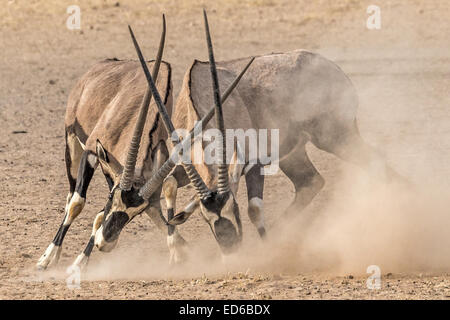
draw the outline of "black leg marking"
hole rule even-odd
[[[168,210],[167,208],[168,221],[170,221],[174,216],[174,210],[173,208],[169,208]],[[175,226],[171,225],[168,225],[168,234],[169,236],[173,235],[173,234],[175,231]]]
[[[247,172],[245,176],[247,191],[247,195],[249,200],[255,197],[257,197],[261,199],[263,199],[264,182],[264,175],[260,173],[263,166],[259,164],[256,164]]]
[[[56,246],[61,246],[65,236],[68,230],[70,225],[65,225],[62,223],[58,230],[57,234],[56,234],[54,239],[53,242],[55,245]]]
[[[83,252],[83,254],[87,257],[89,257],[93,249],[94,245],[95,236],[91,236],[89,241]]]
[[[83,154],[80,163],[77,180],[76,187],[76,192],[79,193],[82,198],[86,198],[86,195],[88,187],[94,173],[95,169],[96,168],[92,167],[88,160],[88,156],[93,153],[89,152],[83,152]]]
[[[114,186],[114,182],[110,175],[106,173],[106,175],[104,172],[104,175],[106,179],[109,189],[110,192]]]
[[[246,173],[245,178],[246,180],[247,194],[249,202],[249,217],[253,224],[257,226],[257,230],[261,238],[265,238],[266,234],[265,227],[258,222],[263,219],[261,211],[257,211],[260,213],[255,214],[255,212],[250,209],[250,202],[253,199],[260,199],[262,204],[263,195],[264,187],[264,175],[260,173],[263,166],[260,164],[256,164]]]
[[[72,160],[71,161],[70,150],[67,141],[67,134],[66,132],[66,137],[65,156],[65,160],[67,176],[69,182],[69,186],[70,194],[73,194],[76,184],[76,180],[73,176],[72,178],[71,170]]]

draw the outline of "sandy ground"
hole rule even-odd
[[[450,173],[450,113],[449,109],[450,67],[450,3],[446,0],[380,1],[382,24],[381,30],[368,30],[366,8],[373,2],[344,0],[332,1],[275,0],[213,1],[35,1],[9,0],[0,7],[0,128],[0,299],[113,299],[117,298],[158,299],[356,299],[450,299],[450,237],[447,232],[450,222],[446,214]],[[68,186],[64,166],[64,116],[66,99],[71,88],[90,65],[104,58],[136,58],[125,25],[132,24],[149,59],[155,50],[159,36],[161,12],[165,12],[168,20],[167,47],[164,58],[173,65],[174,93],[178,92],[184,71],[193,59],[206,59],[201,16],[201,7],[208,8],[218,60],[304,48],[318,52],[335,61],[350,77],[357,89],[360,101],[358,119],[362,137],[382,153],[392,167],[416,184],[414,196],[395,189],[372,186],[360,170],[310,146],[308,150],[314,163],[327,181],[326,186],[301,216],[314,216],[317,222],[308,230],[298,221],[291,221],[288,232],[270,228],[268,243],[261,243],[246,214],[246,197],[241,185],[239,200],[244,227],[244,253],[226,266],[221,264],[217,246],[205,222],[197,214],[180,228],[192,251],[190,261],[183,267],[169,268],[165,239],[145,216],[138,217],[122,232],[118,248],[110,254],[94,252],[87,271],[82,277],[81,289],[67,289],[65,269],[83,248],[88,238],[94,214],[104,205],[107,188],[100,171],[96,173],[88,193],[87,206],[68,233],[59,267],[40,273],[33,266],[53,237],[61,221]],[[269,227],[276,223],[294,195],[293,185],[280,173],[266,179],[265,196],[266,216]],[[66,7],[78,3],[82,14],[81,30],[66,29]],[[379,265],[382,275],[380,290],[368,290],[366,268],[372,264]],[[192,190],[180,190],[180,206],[187,202]]]

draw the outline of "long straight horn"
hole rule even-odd
[[[152,95],[149,87],[146,92],[141,105],[138,117],[128,152],[126,161],[120,182],[120,188],[123,190],[130,190],[132,186],[136,162],[143,130],[146,120]],[[164,47],[166,31],[166,24],[165,17],[163,14],[162,18],[163,22],[163,27],[158,52],[152,71],[153,78],[157,79],[158,74],[162,58]]]
[[[167,177],[178,161],[178,154],[174,153],[171,156],[159,169],[145,184],[140,190],[139,195],[145,199],[148,199],[158,188],[162,184],[163,180]],[[198,122],[196,124],[187,137],[181,142],[182,150],[186,148],[188,143],[192,143],[192,139],[194,138],[194,133],[201,127],[203,131],[210,120],[211,120],[215,110],[215,106],[213,106],[205,116]],[[252,58],[239,75],[235,79],[232,84],[228,87],[221,100],[224,103],[233,90],[237,85],[244,74],[247,70],[250,65],[254,60],[254,58]],[[199,198],[202,198],[201,194]]]
[[[155,100],[158,110],[162,117],[164,124],[169,136],[174,144],[178,144],[180,140],[176,133],[172,122],[165,106],[162,100],[152,77],[150,74],[144,58],[131,28],[129,26],[129,29],[133,42],[146,77],[152,94]],[[183,166],[189,178],[200,197],[205,198],[209,196],[210,192],[200,175],[192,164],[183,163]],[[153,179],[152,184],[161,182],[167,176],[171,169],[168,168],[174,168],[174,162],[170,163],[166,163],[162,171],[158,171],[157,176]],[[150,191],[154,192],[154,190],[149,190],[147,183],[140,192],[141,196],[146,197],[151,195]]]
[[[212,80],[213,87],[213,91],[215,107],[215,118],[217,127],[221,133],[221,137],[222,141],[219,141],[218,146],[217,152],[222,156],[221,162],[218,167],[218,194],[225,194],[230,191],[228,177],[228,166],[226,162],[226,137],[220,93],[219,84],[216,66],[210,32],[208,22],[207,15],[205,10],[203,10],[205,28],[207,45],[208,49],[210,68]]]

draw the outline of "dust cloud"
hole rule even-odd
[[[82,277],[87,280],[192,278],[204,276],[222,276],[236,272],[258,274],[292,274],[315,273],[364,275],[368,266],[378,265],[382,274],[416,272],[450,272],[450,191],[450,159],[449,110],[450,66],[448,56],[448,23],[444,16],[448,11],[448,2],[420,2],[421,10],[405,1],[403,6],[382,6],[383,26],[379,32],[368,32],[362,25],[361,15],[365,6],[359,4],[354,17],[349,14],[348,25],[339,20],[337,32],[328,31],[334,24],[321,28],[311,26],[311,40],[306,31],[291,41],[276,42],[279,34],[291,34],[292,26],[286,25],[286,32],[276,31],[272,40],[262,39],[260,46],[250,45],[243,51],[233,44],[226,59],[266,52],[270,50],[287,51],[303,46],[317,48],[324,56],[337,63],[353,82],[359,99],[357,118],[362,137],[370,145],[376,148],[391,167],[410,181],[411,185],[393,182],[388,183],[379,177],[309,146],[308,151],[314,164],[325,178],[327,185],[304,211],[285,218],[283,211],[271,203],[287,197],[287,187],[275,188],[274,180],[280,185],[288,180],[267,179],[265,201],[268,224],[268,238],[261,242],[245,214],[245,198],[240,198],[241,217],[244,221],[244,240],[239,251],[224,262],[208,228],[204,227],[201,234],[195,233],[187,248],[187,260],[184,264],[174,267],[168,265],[167,247],[163,244],[150,252],[138,242],[124,246],[120,244],[113,252],[103,255],[97,252]],[[67,277],[63,269],[50,272],[53,277]],[[178,56],[169,56],[180,70],[184,70]],[[189,52],[189,56],[201,57],[200,52]],[[354,21],[360,21],[361,28],[355,27]],[[265,36],[272,34],[266,31],[258,33]],[[306,10],[289,10],[293,14]],[[189,233],[181,228],[182,235]]]
[[[377,136],[364,131],[364,117],[361,133],[365,141],[379,149],[386,161],[408,180],[407,184],[395,180],[387,183],[382,177],[337,159],[326,159],[325,164],[317,163],[319,171],[323,171],[326,181],[331,180],[331,189],[325,199],[312,200],[325,202],[318,208],[306,208],[303,212],[286,217],[282,211],[269,213],[277,217],[269,223],[268,238],[263,241],[256,237],[245,237],[242,245],[238,252],[223,261],[217,246],[200,242],[190,242],[187,251],[188,261],[177,267],[169,267],[166,252],[162,251],[143,256],[138,245],[132,248],[121,248],[90,265],[85,275],[86,279],[96,280],[101,279],[186,278],[208,275],[222,275],[232,272],[259,274],[300,274],[309,272],[331,274],[365,274],[368,266],[375,265],[379,267],[382,274],[416,272],[444,272],[450,270],[450,221],[448,183],[446,171],[436,177],[436,168],[446,168],[449,154],[436,147],[436,130],[445,130],[445,120],[435,122],[433,127],[425,124],[424,119],[430,116],[430,105],[414,102],[423,99],[427,89],[412,94],[408,89],[416,89],[424,84],[423,74],[412,75],[409,88],[397,86],[396,74],[379,75],[368,87],[369,80],[355,78],[355,87],[364,86],[360,104],[364,108],[374,108],[379,106],[376,96],[383,90],[380,83],[389,84],[389,90],[400,92],[389,101],[397,108],[382,109],[377,116],[395,120],[402,125],[379,121],[377,125],[370,124],[372,131],[383,132]],[[445,106],[444,101],[431,99],[431,114],[439,114]],[[307,149],[313,161],[328,156],[309,145]],[[405,63],[401,72],[414,68],[421,70],[416,59],[411,59],[411,65]],[[251,232],[252,225],[244,225],[244,234]],[[428,61],[424,69],[439,67]],[[241,202],[241,217],[246,215]],[[394,142],[395,136],[404,138]]]

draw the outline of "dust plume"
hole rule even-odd
[[[309,272],[365,274],[368,266],[377,264],[383,274],[391,272],[440,272],[450,270],[450,221],[447,165],[450,155],[445,142],[440,140],[439,133],[447,130],[447,122],[444,116],[445,108],[440,91],[430,95],[430,87],[438,91],[442,87],[444,78],[439,75],[429,80],[428,71],[437,72],[442,61],[429,59],[437,53],[428,50],[415,52],[413,57],[404,51],[384,60],[368,60],[365,75],[350,75],[360,97],[358,121],[363,139],[376,148],[391,166],[410,181],[410,185],[387,181],[358,167],[344,162],[309,145],[307,149],[312,160],[327,182],[326,192],[322,191],[304,211],[285,218],[282,209],[270,211],[268,238],[263,242],[255,235],[254,228],[246,219],[245,199],[240,198],[241,216],[244,221],[244,240],[239,252],[229,257],[223,264],[219,250],[207,228],[202,231],[203,235],[188,244],[188,261],[180,267],[169,267],[166,248],[143,255],[138,243],[131,247],[121,248],[90,265],[86,275],[87,279],[146,278],[186,278],[207,275],[221,275],[231,272],[277,274],[281,273],[294,274]],[[277,193],[269,177],[265,192],[279,201],[285,197]],[[395,74],[391,73],[390,64],[396,61],[397,69]],[[404,79],[399,80],[399,76],[408,78],[406,85]],[[390,105],[382,105],[389,100]]]
[[[330,274],[365,274],[368,265],[377,265],[383,274],[391,272],[441,272],[450,270],[450,236],[448,229],[450,222],[448,194],[436,186],[411,187],[396,183],[388,184],[376,181],[361,170],[356,169],[345,172],[340,175],[333,197],[321,211],[312,213],[315,217],[307,219],[308,213],[289,219],[281,219],[268,230],[269,236],[264,242],[256,237],[247,237],[238,253],[231,256],[223,263],[217,246],[211,241],[205,245],[202,241],[190,243],[188,251],[188,260],[180,267],[169,267],[164,250],[143,256],[138,244],[131,248],[121,248],[90,265],[86,274],[86,279],[94,280],[115,279],[178,278],[200,277],[204,275],[217,276],[235,272],[258,274],[297,274],[315,272]],[[252,226],[248,224],[244,232],[250,233]]]

